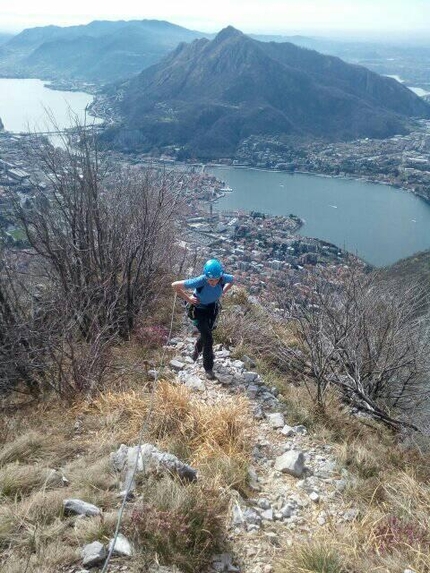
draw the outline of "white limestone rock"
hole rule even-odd
[[[266,521],[272,521],[274,520],[274,516],[273,509],[270,508],[262,512],[261,515],[262,519]]]
[[[268,414],[266,415],[268,422],[272,428],[277,429],[281,428],[285,425],[284,418],[283,414],[279,413],[271,413],[273,414]]]
[[[301,477],[304,471],[304,464],[305,460],[303,452],[291,450],[286,452],[281,456],[277,457],[275,463],[275,469],[282,472],[293,476],[298,478]]]
[[[128,540],[123,534],[119,533],[117,537],[113,551],[113,555],[114,554],[122,556],[130,557],[134,554],[133,548],[131,544]],[[109,543],[108,551],[110,551],[112,547],[114,542],[114,538],[112,538]]]
[[[73,514],[87,516],[98,516],[102,514],[101,509],[94,505],[86,502],[79,499],[67,499],[63,501],[64,514]]]
[[[178,372],[184,369],[185,365],[184,363],[178,360],[174,359],[169,362],[169,367],[170,365],[171,369]]]
[[[295,435],[296,433],[293,427],[292,427],[288,425],[284,425],[284,426],[281,430],[281,432],[284,436],[289,437],[291,437]]]
[[[96,565],[103,561],[107,557],[107,552],[103,544],[98,541],[92,543],[84,546],[81,551],[83,561],[83,565],[91,567]]]
[[[240,573],[240,569],[232,564],[233,559],[232,555],[227,553],[222,554],[214,555],[212,563],[212,568],[218,573]]]
[[[167,473],[174,474],[188,481],[196,481],[197,477],[197,472],[190,466],[180,461],[177,457],[172,454],[160,451],[153,445],[147,443],[140,446],[135,446],[129,447],[122,444],[116,452],[112,453],[110,459],[112,467],[117,471],[121,472],[121,482],[120,487],[122,491],[129,489],[132,491],[136,488],[133,477],[133,471],[136,466],[136,473],[153,474]]]

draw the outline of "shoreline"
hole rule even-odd
[[[207,163],[200,162],[204,169],[209,166],[220,168],[227,168],[248,169],[266,172],[275,172],[291,174],[291,175],[298,174],[311,175],[320,177],[358,181],[387,186],[409,192],[430,204],[430,198],[418,192],[414,189],[381,179],[357,175],[339,175],[312,171],[296,170],[292,172],[280,169],[257,167],[250,165],[230,165],[214,163],[210,161]],[[92,106],[96,100],[97,93],[103,86],[103,84],[97,84],[80,80],[66,80],[57,78],[23,77],[22,75],[8,76],[4,76],[0,75],[0,79],[36,79],[41,81],[47,89],[54,91],[61,91],[74,93],[78,92],[93,96],[93,100],[88,111],[89,116],[101,120],[101,125],[107,119],[101,115],[96,115],[92,113]],[[187,166],[190,164],[179,161],[173,160],[175,164]]]
[[[26,75],[0,75],[0,79],[21,80],[40,80],[46,88],[55,91],[61,91],[74,93],[75,92],[80,92],[89,95],[95,96],[98,90],[101,86],[89,82],[85,82],[82,80],[61,80],[57,78],[48,78],[34,77]]]
[[[359,177],[339,175],[334,175],[309,171],[297,170],[293,172],[289,172],[284,170],[278,169],[263,168],[244,165],[231,165],[212,163],[206,163],[203,168],[210,167],[225,169],[245,169],[271,173],[282,173],[293,176],[296,174],[312,176],[331,179],[337,179],[355,181],[386,186],[413,194],[423,200],[430,205],[430,200],[410,188],[399,186],[399,185],[382,180],[370,179],[364,176]],[[179,162],[177,163],[181,164],[183,163]],[[184,162],[183,165],[187,165]]]

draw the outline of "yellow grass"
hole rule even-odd
[[[249,414],[249,402],[243,397],[226,398],[212,406],[202,402],[197,398],[184,386],[161,381],[158,385],[154,398],[153,409],[148,422],[145,439],[156,440],[161,446],[181,442],[185,442],[190,453],[189,461],[196,464],[218,455],[241,458],[249,456],[250,442],[251,418]],[[113,438],[118,443],[123,442],[129,444],[136,443],[147,416],[150,400],[150,396],[131,391],[119,393],[107,393],[100,396],[91,404],[85,410],[106,421],[106,426],[101,426],[96,439],[104,440]]]
[[[62,477],[60,473],[39,465],[28,465],[10,464],[0,469],[0,495],[10,498],[21,498],[36,489],[45,489],[57,487],[62,484]]]
[[[337,523],[335,518],[319,531],[313,531],[313,539],[295,539],[292,548],[286,547],[276,564],[274,573],[401,573],[408,568],[418,573],[430,573],[430,460],[424,449],[410,448],[401,445],[396,435],[376,422],[352,417],[333,391],[328,394],[325,411],[317,410],[304,384],[294,385],[275,374],[271,382],[277,386],[285,403],[288,414],[289,423],[304,423],[315,440],[333,445],[339,468],[346,468],[350,475],[347,488],[343,494],[345,506],[359,509],[358,519],[351,523]]]
[[[29,462],[38,461],[43,455],[47,451],[49,442],[46,436],[35,431],[31,431],[20,436],[15,440],[3,446],[0,451],[0,467],[16,461],[25,462]]]

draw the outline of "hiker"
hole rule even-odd
[[[188,316],[193,321],[199,332],[199,336],[196,342],[192,356],[195,362],[203,351],[203,365],[206,372],[206,377],[210,380],[216,379],[213,369],[214,360],[213,345],[213,337],[212,333],[219,310],[219,299],[232,287],[234,279],[233,275],[226,274],[220,261],[216,259],[209,259],[204,266],[202,275],[185,280],[172,282],[172,286],[179,296],[189,303]],[[193,294],[188,294],[186,290],[193,290]]]

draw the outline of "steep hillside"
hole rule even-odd
[[[121,541],[110,562],[108,572],[149,573],[212,573],[223,571],[242,573],[349,573],[429,571],[429,517],[430,499],[428,455],[398,443],[392,433],[370,420],[351,415],[344,405],[332,395],[324,411],[316,409],[309,392],[311,380],[302,385],[291,371],[281,373],[273,362],[267,362],[250,343],[256,335],[271,343],[280,337],[293,341],[292,333],[278,328],[276,335],[268,323],[256,320],[261,310],[245,301],[243,293],[230,301],[216,336],[221,339],[247,323],[254,326],[241,332],[246,338],[237,346],[218,344],[216,358],[219,381],[204,381],[201,364],[188,361],[194,345],[186,329],[178,329],[168,348],[169,367],[159,371],[162,376],[154,385],[144,365],[155,360],[158,370],[160,353],[132,340],[115,350],[115,374],[102,390],[90,398],[77,395],[72,405],[53,399],[6,409],[0,421],[0,492],[3,500],[0,510],[0,568],[7,573],[78,573],[84,570],[100,571],[106,561],[108,543],[113,539],[127,476],[131,476],[142,427],[146,426],[142,456],[120,524]],[[195,478],[190,482],[178,472],[182,468]],[[168,452],[157,466],[151,457]]]
[[[189,44],[182,44],[161,62],[144,71],[137,77],[119,86],[112,95],[115,100],[120,99],[119,110],[125,118],[126,131],[111,133],[109,138],[126,145],[146,147],[170,145],[183,146],[201,157],[214,157],[233,154],[238,143],[247,136],[262,134],[266,135],[287,134],[304,137],[335,140],[362,137],[381,137],[407,132],[409,117],[430,117],[430,106],[394,80],[381,77],[362,67],[347,64],[335,57],[327,56],[286,43],[259,42],[230,27],[220,32],[213,41],[201,39]]]
[[[65,27],[51,26],[27,29],[13,38],[0,48],[0,73],[4,75],[49,78],[75,78],[94,81],[111,81],[128,78],[158,61],[182,41],[190,41],[203,35],[167,22],[152,20],[141,21],[95,21],[85,26],[77,26]]]
[[[13,36],[12,34],[2,33],[0,33],[0,44],[2,44],[10,40]]]
[[[412,285],[421,284],[430,290],[430,251],[422,251],[424,252],[417,253],[405,259],[400,260],[393,265],[384,269],[384,275],[391,279],[409,283]]]

